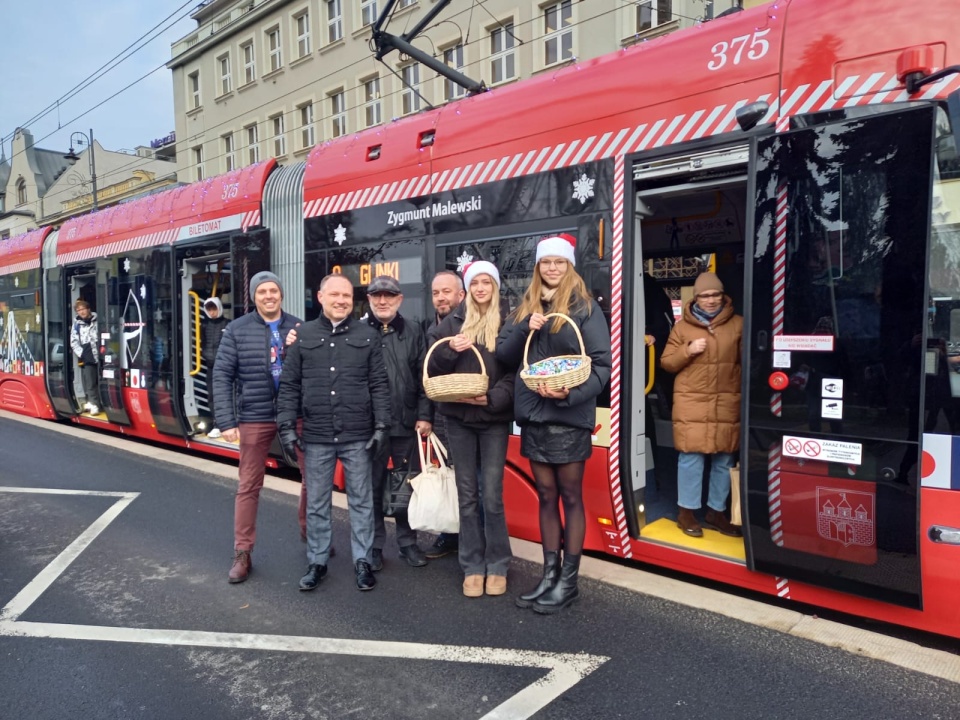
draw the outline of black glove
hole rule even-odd
[[[279,427],[279,436],[281,445],[286,453],[292,458],[297,458],[297,450],[303,451],[303,443],[301,438],[297,433],[295,424],[289,423],[285,423]]]
[[[373,450],[373,457],[378,457],[388,448],[389,436],[386,426],[378,424],[373,435],[368,441],[365,446],[365,450],[369,451]]]

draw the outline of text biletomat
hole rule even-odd
[[[363,290],[373,272],[391,274],[404,290],[402,313],[413,322],[433,314],[428,289],[434,273],[482,259],[497,263],[504,307],[516,308],[533,268],[537,240],[563,232],[577,237],[576,266],[607,318],[613,343],[613,373],[600,401],[584,485],[588,549],[826,608],[960,638],[960,466],[960,299],[960,169],[956,136],[960,121],[960,7],[951,0],[782,0],[491,91],[317,146],[302,163],[281,166],[273,159],[0,242],[0,408],[25,415],[66,421],[231,458],[238,450],[212,431],[207,362],[201,344],[202,302],[216,296],[230,319],[253,310],[248,279],[267,268],[283,279],[285,309],[308,320],[318,316],[315,290],[326,273],[342,273],[357,287],[357,313],[367,311]],[[715,272],[744,321],[739,456],[743,539],[708,531],[692,538],[676,527],[677,453],[672,442],[672,376],[659,367],[662,339],[647,347],[644,336],[671,325],[703,270]],[[508,524],[513,536],[537,540],[537,500],[529,466],[511,437],[504,482]],[[70,337],[77,299],[87,300],[99,318],[99,397],[90,413]]]

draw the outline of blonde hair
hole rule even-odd
[[[466,297],[466,312],[464,322],[460,331],[464,335],[476,345],[486,347],[490,352],[494,352],[496,348],[496,340],[500,330],[501,320],[499,304],[499,285],[491,276],[494,292],[486,309],[481,308],[468,290]]]
[[[551,302],[551,312],[569,315],[585,312],[589,315],[592,311],[591,295],[582,278],[571,263],[568,263],[566,272],[561,279]],[[542,294],[545,287],[537,265],[534,270],[533,276],[520,304],[513,312],[513,317],[518,321],[534,313],[544,313]],[[558,317],[552,321],[551,333],[557,333],[563,323]]]

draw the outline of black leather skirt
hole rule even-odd
[[[592,440],[590,430],[554,424],[531,424],[521,427],[521,455],[532,461],[553,464],[563,464],[584,461],[592,455]]]

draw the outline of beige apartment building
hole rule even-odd
[[[179,181],[192,182],[272,157],[285,164],[303,160],[313,145],[463,97],[465,90],[423,65],[392,51],[379,62],[370,46],[372,28],[387,0],[210,0],[195,10],[196,30],[173,44],[169,67],[172,71]],[[452,0],[411,44],[487,87],[506,84],[711,19],[732,8],[762,4],[760,0]],[[382,30],[400,36],[436,6],[436,0],[396,0],[391,18]]]

